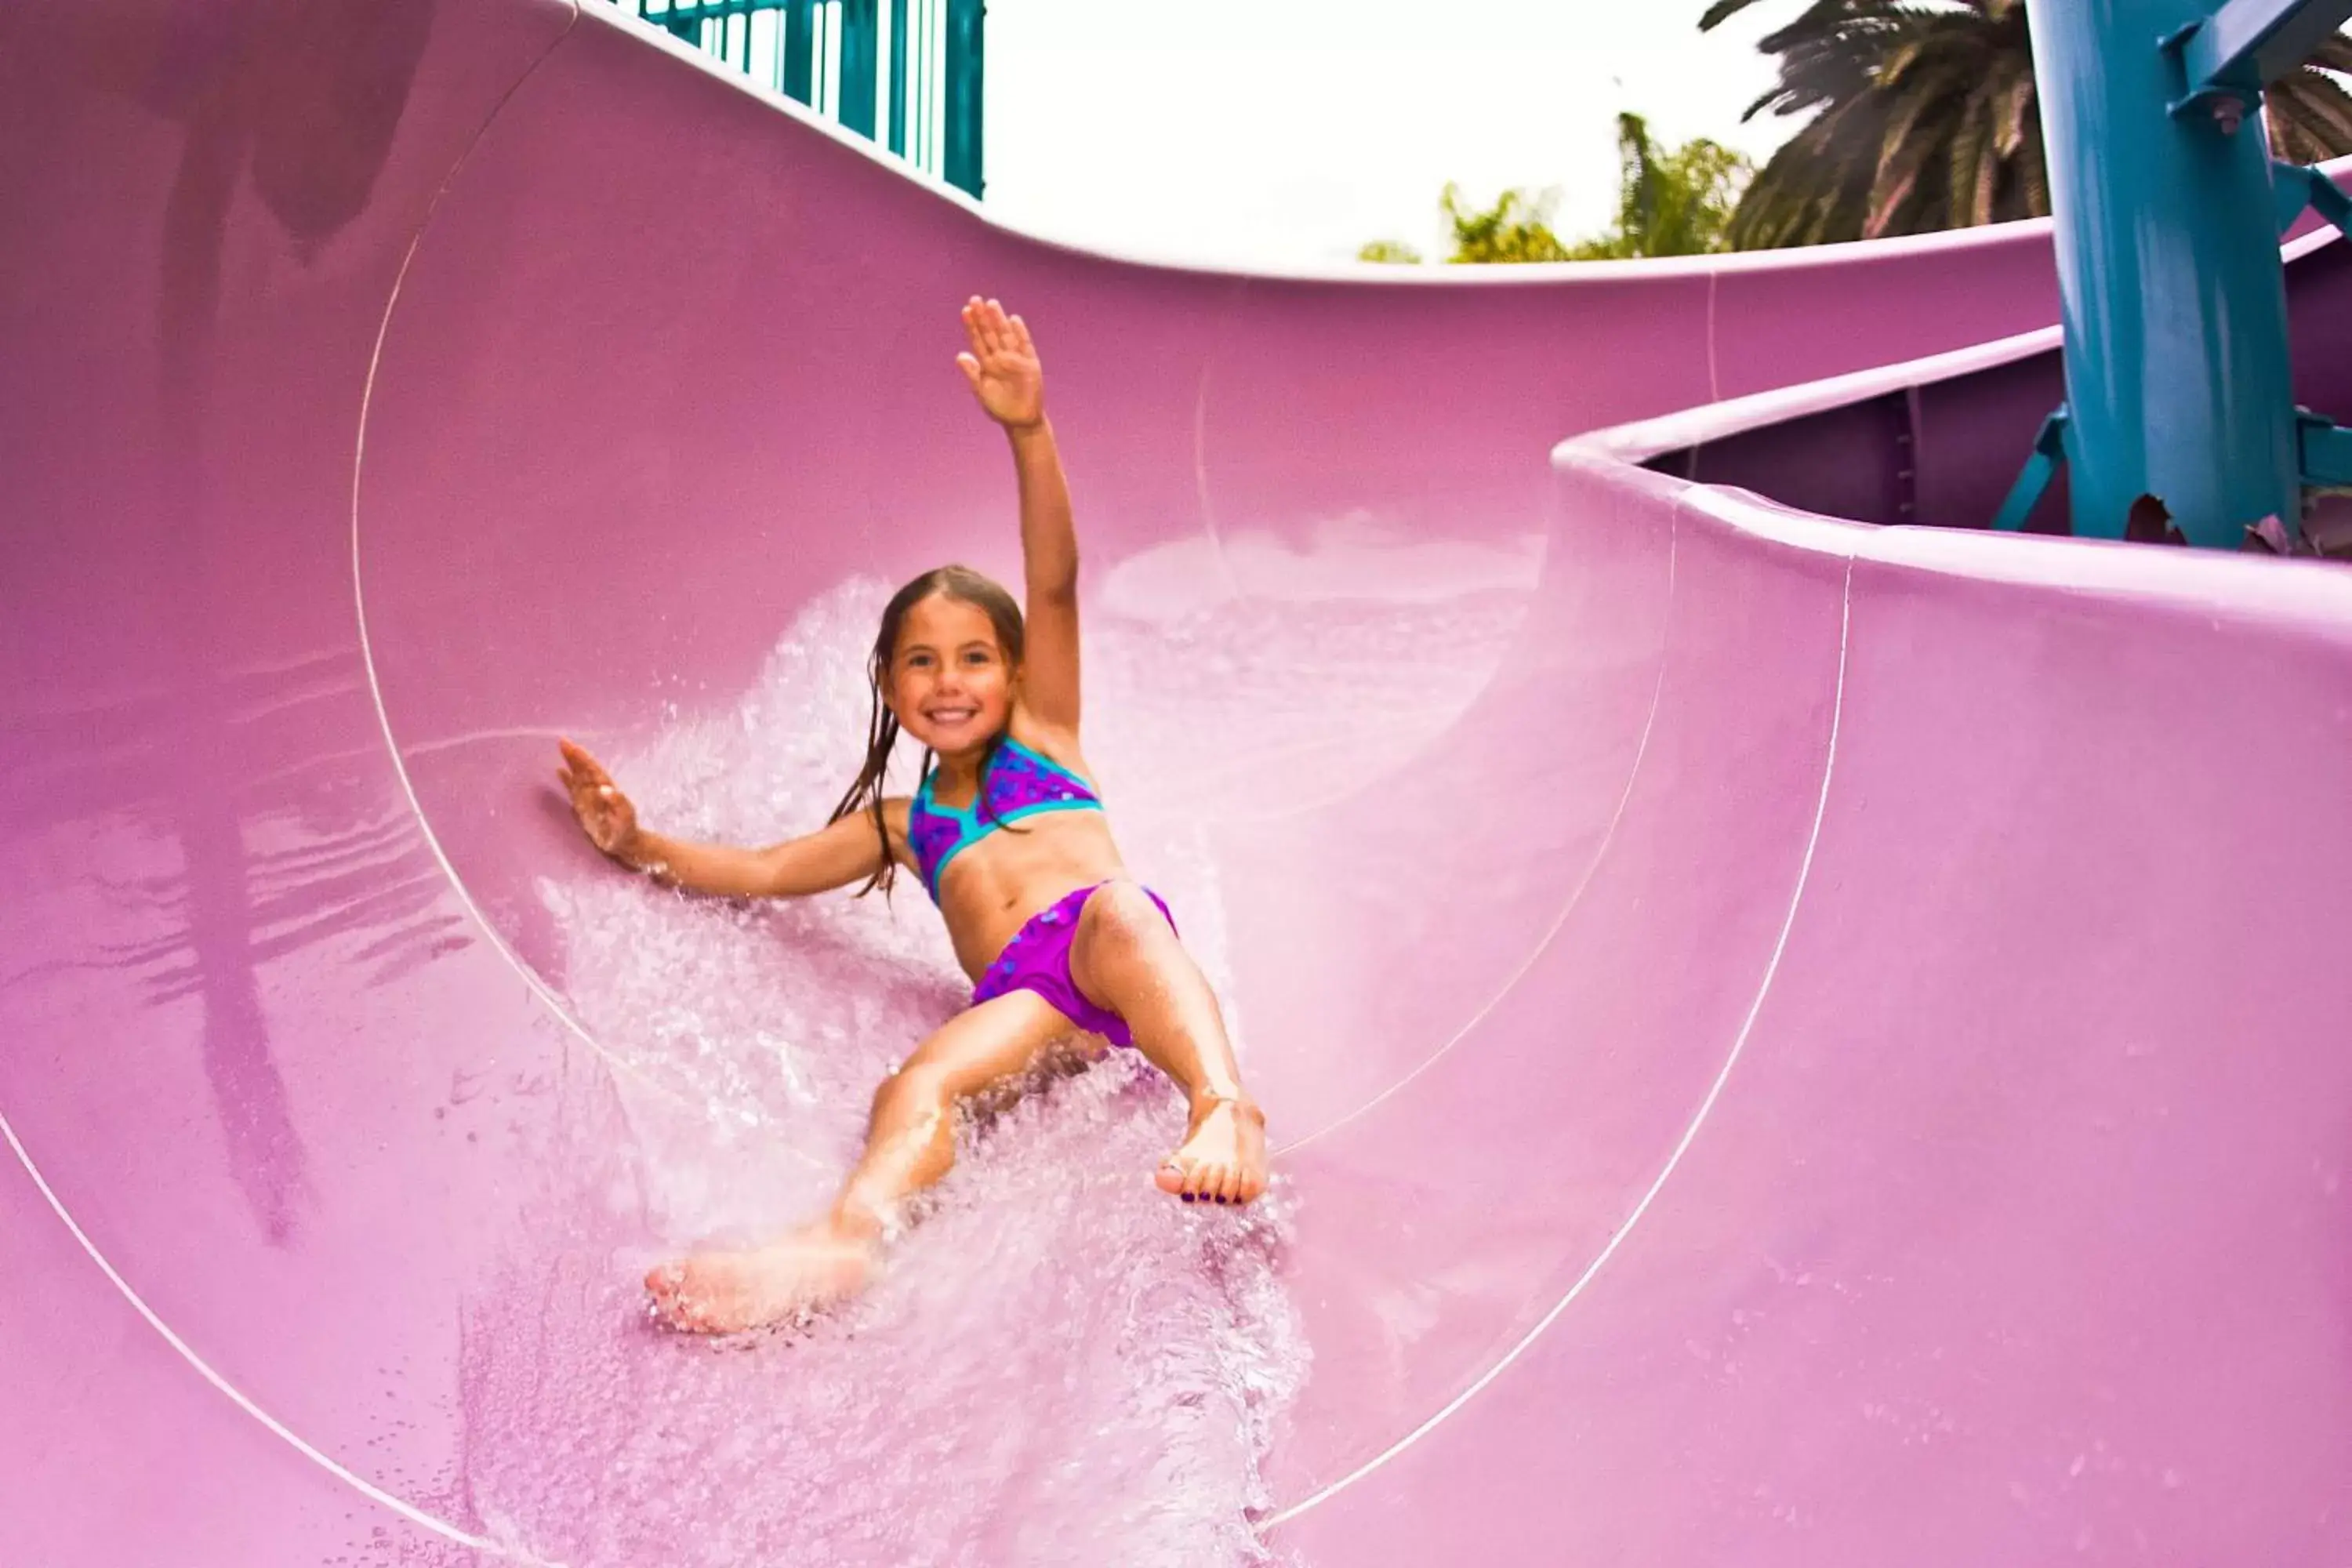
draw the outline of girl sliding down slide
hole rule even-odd
[[[975,296],[961,311],[971,350],[956,357],[982,407],[1009,436],[1019,486],[1027,616],[1003,586],[962,566],[942,566],[914,579],[888,601],[872,653],[869,748],[859,775],[823,830],[757,851],[673,840],[639,827],[632,805],[593,756],[565,740],[560,773],[587,837],[614,861],[686,889],[734,897],[799,897],[862,883],[887,889],[901,864],[919,872],[945,921],[957,957],[976,983],[971,1005],[931,1034],[876,1092],[866,1149],[826,1215],[761,1247],[698,1253],[646,1276],[656,1312],[678,1329],[727,1333],[769,1323],[859,1289],[908,1198],[940,1180],[952,1164],[957,1103],[1028,1071],[1076,1031],[1138,1049],[1188,1095],[1189,1132],[1156,1174],[1159,1186],[1187,1203],[1248,1204],[1267,1181],[1262,1112],[1244,1091],[1213,993],[1181,942],[1166,905],[1127,874],[1080,747],[1077,550],[1068,491],[1045,407],[1041,363],[1024,321]],[[913,797],[882,795],[888,760],[902,729],[926,747],[926,771]]]

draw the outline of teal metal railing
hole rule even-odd
[[[982,109],[984,0],[616,0],[620,6],[742,71],[759,84],[802,102],[976,198],[983,194]]]

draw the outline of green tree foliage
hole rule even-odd
[[[1653,142],[1643,118],[1629,113],[1619,116],[1620,182],[1616,221],[1602,234],[1573,242],[1561,241],[1551,225],[1559,192],[1509,189],[1486,209],[1466,203],[1458,185],[1449,183],[1441,195],[1441,208],[1453,231],[1453,263],[1544,262],[1696,254],[1726,248],[1725,233],[1753,166],[1743,156],[1703,137],[1664,152]],[[1397,241],[1374,241],[1358,252],[1361,260],[1419,261],[1419,254]]]
[[[1559,192],[1550,189],[1532,196],[1521,189],[1506,190],[1492,208],[1482,210],[1464,204],[1459,186],[1450,181],[1440,196],[1441,207],[1453,229],[1454,251],[1447,260],[1456,263],[1546,262],[1570,259],[1570,252],[1549,226]]]
[[[1611,231],[1573,247],[1577,259],[1693,255],[1724,249],[1727,229],[1754,168],[1746,157],[1709,139],[1698,138],[1663,153],[1654,145],[1642,116],[1623,112],[1619,118],[1621,171],[1617,218]]]
[[[1753,179],[1728,227],[1732,246],[1753,248],[1916,233],[2048,214],[2050,206],[2025,0],[1809,0],[1801,15],[1759,45],[1780,58],[1780,79],[1746,111],[1813,116]],[[2307,66],[2269,94],[2270,130],[2280,156],[2308,162],[2352,151],[2352,97],[2325,70],[2352,69],[2352,42],[2332,37]],[[1708,31],[1759,0],[1716,0],[1698,25]]]

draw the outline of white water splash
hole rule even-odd
[[[1272,1510],[1259,1468],[1309,1363],[1279,1263],[1297,1224],[1281,1187],[1246,1213],[1174,1205],[1149,1179],[1184,1122],[1180,1098],[1136,1055],[1118,1052],[963,1131],[958,1164],[875,1286],[804,1332],[711,1345],[650,1328],[636,1279],[649,1261],[700,1240],[764,1237],[822,1209],[857,1149],[873,1086],[969,996],[937,916],[911,878],[891,900],[845,896],[752,906],[683,897],[621,875],[543,888],[564,942],[563,984],[585,1026],[634,1070],[617,1079],[629,1147],[577,1156],[607,1166],[618,1249],[559,1217],[467,1321],[465,1512],[535,1555],[578,1568],[945,1564],[1206,1568],[1268,1561],[1251,1522]],[[1223,913],[1202,823],[1367,779],[1412,753],[1471,700],[1517,618],[1490,603],[1333,607],[1236,601],[1171,624],[1097,619],[1087,644],[1088,750],[1130,866],[1165,896],[1213,984],[1225,976]],[[820,825],[861,760],[867,695],[862,666],[888,585],[858,581],[810,603],[733,711],[680,718],[639,754],[607,758],[646,820],[674,835],[754,844]]]

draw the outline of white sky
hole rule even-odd
[[[1008,220],[1053,236],[1129,252],[1254,263],[1319,264],[1352,257],[1368,239],[1401,238],[1431,257],[1444,254],[1437,194],[1449,178],[1483,201],[1511,185],[1561,188],[1556,227],[1570,237],[1606,226],[1616,190],[1615,114],[1631,108],[1668,142],[1706,134],[1761,159],[1795,128],[1780,120],[1738,121],[1775,73],[1755,39],[1796,15],[1798,0],[1765,0],[1711,35],[1696,30],[1705,0],[989,0],[986,47],[986,202]]]

